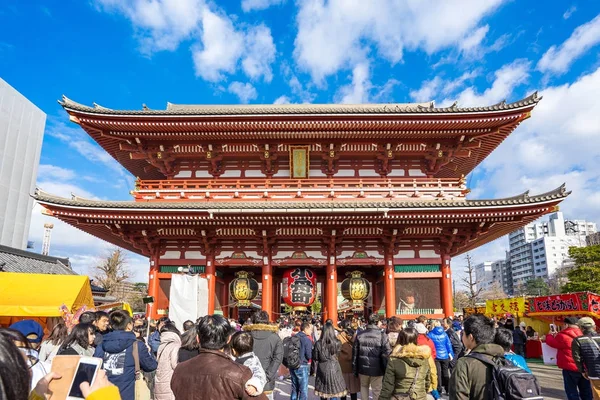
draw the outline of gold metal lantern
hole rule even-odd
[[[351,301],[354,308],[360,308],[364,307],[364,302],[368,297],[370,290],[369,282],[363,277],[363,273],[359,271],[354,271],[346,274],[347,278],[342,282],[341,287],[342,294],[344,298]]]
[[[236,301],[238,307],[248,307],[251,305],[251,301],[257,296],[259,288],[258,282],[252,278],[253,274],[245,271],[240,271],[235,274],[236,278],[231,282],[229,287],[232,298]]]

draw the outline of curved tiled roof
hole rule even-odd
[[[534,105],[542,99],[535,93],[521,100],[510,103],[503,101],[494,105],[479,107],[458,107],[456,102],[449,107],[435,107],[434,102],[418,103],[363,104],[287,104],[283,105],[275,104],[245,105],[180,105],[168,103],[166,110],[154,110],[144,106],[139,110],[116,110],[104,107],[94,103],[92,107],[78,103],[64,96],[59,102],[66,110],[97,114],[137,116],[150,116],[155,115],[160,116],[183,115],[213,116],[238,115],[290,115],[313,114],[434,114],[491,112],[511,110]]]
[[[81,208],[98,208],[144,210],[204,210],[208,211],[215,210],[258,209],[350,209],[376,209],[409,208],[435,209],[444,208],[465,208],[499,206],[515,206],[539,203],[563,199],[569,195],[564,184],[554,190],[535,196],[531,196],[526,192],[518,196],[501,199],[479,200],[446,201],[442,200],[436,201],[397,201],[393,200],[385,201],[289,201],[221,202],[208,201],[184,202],[144,202],[122,201],[90,200],[75,196],[71,199],[63,198],[46,193],[40,189],[36,189],[34,197],[39,202],[62,206]]]

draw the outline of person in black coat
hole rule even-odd
[[[250,332],[254,342],[253,349],[254,354],[258,357],[264,370],[268,380],[263,390],[266,395],[270,396],[275,388],[275,382],[278,370],[283,360],[284,351],[282,341],[278,334],[279,329],[278,325],[269,323],[269,314],[265,311],[258,311],[252,317],[252,324],[244,326],[244,331]]]
[[[347,395],[346,385],[337,356],[341,349],[341,342],[336,337],[335,330],[332,324],[326,323],[322,330],[321,336],[313,348],[312,358],[313,362],[317,362],[315,384],[315,394],[322,399],[333,398],[338,398]]]
[[[379,318],[377,314],[373,313],[369,317],[367,328],[357,335],[353,345],[353,353],[352,360],[353,373],[360,378],[361,386],[361,398],[369,399],[369,388],[371,387],[373,391],[373,397],[378,399],[381,389],[383,377],[391,350],[388,337],[381,328]]]
[[[199,346],[197,330],[195,326],[194,327],[187,329],[184,333],[181,338],[181,346],[178,352],[178,362],[181,363],[199,355]]]

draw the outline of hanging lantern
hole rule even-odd
[[[305,311],[308,307],[312,305],[316,298],[317,285],[316,282],[316,275],[313,270],[300,267],[286,270],[282,281],[284,288],[282,295],[284,302],[297,311]]]
[[[341,287],[342,294],[344,298],[352,302],[353,307],[358,308],[362,308],[364,305],[364,300],[366,300],[370,291],[369,282],[363,277],[363,273],[359,271],[355,271],[346,274],[347,278],[342,282]]]
[[[236,278],[231,282],[229,287],[231,296],[237,303],[237,307],[248,307],[251,305],[251,301],[257,296],[259,288],[258,282],[252,278],[253,274],[245,271],[240,271],[235,274]]]

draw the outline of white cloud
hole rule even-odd
[[[247,103],[252,100],[256,99],[257,95],[256,89],[249,83],[244,83],[236,81],[230,84],[228,88],[229,92],[237,95],[242,103]]]
[[[470,37],[483,17],[491,13],[500,5],[501,0],[483,1],[476,0],[439,2],[434,0],[419,2],[383,0],[376,2],[333,0],[326,2],[322,0],[306,0],[298,3],[299,7],[297,18],[298,32],[295,42],[294,56],[299,66],[309,72],[316,83],[322,85],[325,77],[361,62],[372,49],[393,64],[401,61],[404,49],[413,50],[421,49],[429,54],[442,49],[459,45],[466,37]]]
[[[597,166],[600,159],[600,131],[600,116],[596,100],[597,94],[600,89],[600,68],[570,84],[548,87],[541,91],[543,98],[532,113],[532,118],[526,121],[494,152],[483,162],[478,173],[484,173],[486,178],[479,181],[482,187],[490,195],[501,196],[512,195],[530,189],[533,194],[548,191],[566,182],[568,189],[574,191],[561,206],[567,217],[585,219],[600,223],[600,176],[597,171]]]
[[[142,54],[150,54],[157,51],[167,50],[172,51],[176,49],[182,41],[188,39],[196,32],[203,13],[207,6],[204,0],[179,0],[175,1],[169,0],[95,0],[101,10],[120,12],[129,18],[136,29],[136,35],[140,41]]]
[[[414,101],[419,102],[424,102],[429,101],[435,98],[443,81],[438,75],[432,79],[427,81],[424,81],[420,89],[410,91],[410,96]]]
[[[509,98],[515,88],[527,82],[529,75],[530,64],[527,60],[519,59],[502,67],[494,73],[494,80],[491,87],[487,89],[479,95],[474,88],[470,87],[461,92],[458,96],[455,97],[458,102],[459,106],[466,107],[485,105],[491,105]],[[447,98],[441,103],[445,104],[452,103],[452,99]],[[468,75],[465,80],[469,78]]]
[[[68,169],[62,168],[57,166],[46,164],[40,164],[38,168],[38,180],[51,179],[64,180],[70,180],[76,177],[75,171]]]
[[[573,13],[577,10],[577,7],[574,5],[572,6],[564,12],[563,17],[565,19],[569,19]]]
[[[230,73],[235,72],[237,62],[244,50],[244,37],[240,32],[236,31],[230,19],[212,12],[208,9],[204,9],[202,15],[202,22],[201,45],[200,43],[192,47],[192,54],[194,62],[196,74],[206,80],[214,82],[223,79],[223,72]]]
[[[128,18],[133,24],[142,54],[150,56],[155,52],[176,50],[183,41],[192,41],[191,49],[196,75],[208,81],[215,82],[225,78],[225,74],[233,74],[240,66],[246,75],[254,80],[264,76],[265,81],[270,82],[272,78],[271,64],[275,61],[275,48],[270,29],[263,25],[254,26],[234,24],[235,17],[230,17],[213,3],[200,0],[96,0],[99,10],[116,12]]]
[[[487,34],[489,30],[489,25],[486,25],[479,28],[472,32],[467,36],[459,43],[459,47],[462,51],[467,52],[472,52],[481,45],[481,43]]]
[[[562,74],[568,71],[570,65],[587,51],[600,43],[600,13],[592,20],[576,28],[569,38],[559,46],[553,46],[549,48],[539,61],[537,65],[537,69],[544,73]]]
[[[281,66],[281,72],[288,84],[294,97],[298,98],[300,103],[312,103],[316,97],[316,95],[303,85],[287,63],[284,61]]]
[[[336,102],[351,104],[356,104],[367,103],[369,100],[369,92],[372,86],[369,77],[369,67],[368,63],[360,63],[353,68],[352,75],[352,83],[341,87],[336,95]]]
[[[123,178],[128,179],[132,178],[130,174],[108,153],[98,145],[89,137],[85,131],[78,127],[74,128],[67,125],[52,118],[50,118],[45,132],[46,134],[59,140],[76,151],[82,156],[92,162],[98,162],[109,168],[114,172],[118,173]]]
[[[288,96],[282,95],[275,100],[273,104],[290,104],[291,102],[290,98]]]
[[[424,81],[420,89],[410,91],[410,97],[417,102],[425,102],[445,98],[442,96],[447,96],[454,93],[457,90],[461,88],[468,82],[476,78],[481,72],[477,69],[475,70],[466,72],[454,80],[444,80],[439,75],[434,77],[433,79]],[[446,104],[449,101],[445,101]]]
[[[244,12],[248,12],[258,10],[263,10],[268,8],[272,6],[283,4],[286,0],[243,0],[241,5]]]
[[[389,79],[384,85],[380,86],[372,84],[370,77],[370,67],[369,63],[365,61],[354,66],[351,76],[351,83],[340,87],[334,96],[334,101],[338,103],[353,104],[359,104],[375,102],[393,101],[393,88],[400,83],[395,79]]]
[[[246,75],[252,79],[257,79],[263,76],[266,82],[272,81],[272,74],[271,65],[274,61],[276,51],[270,29],[263,25],[258,26],[251,28],[245,38],[245,55],[242,60],[242,67]]]

